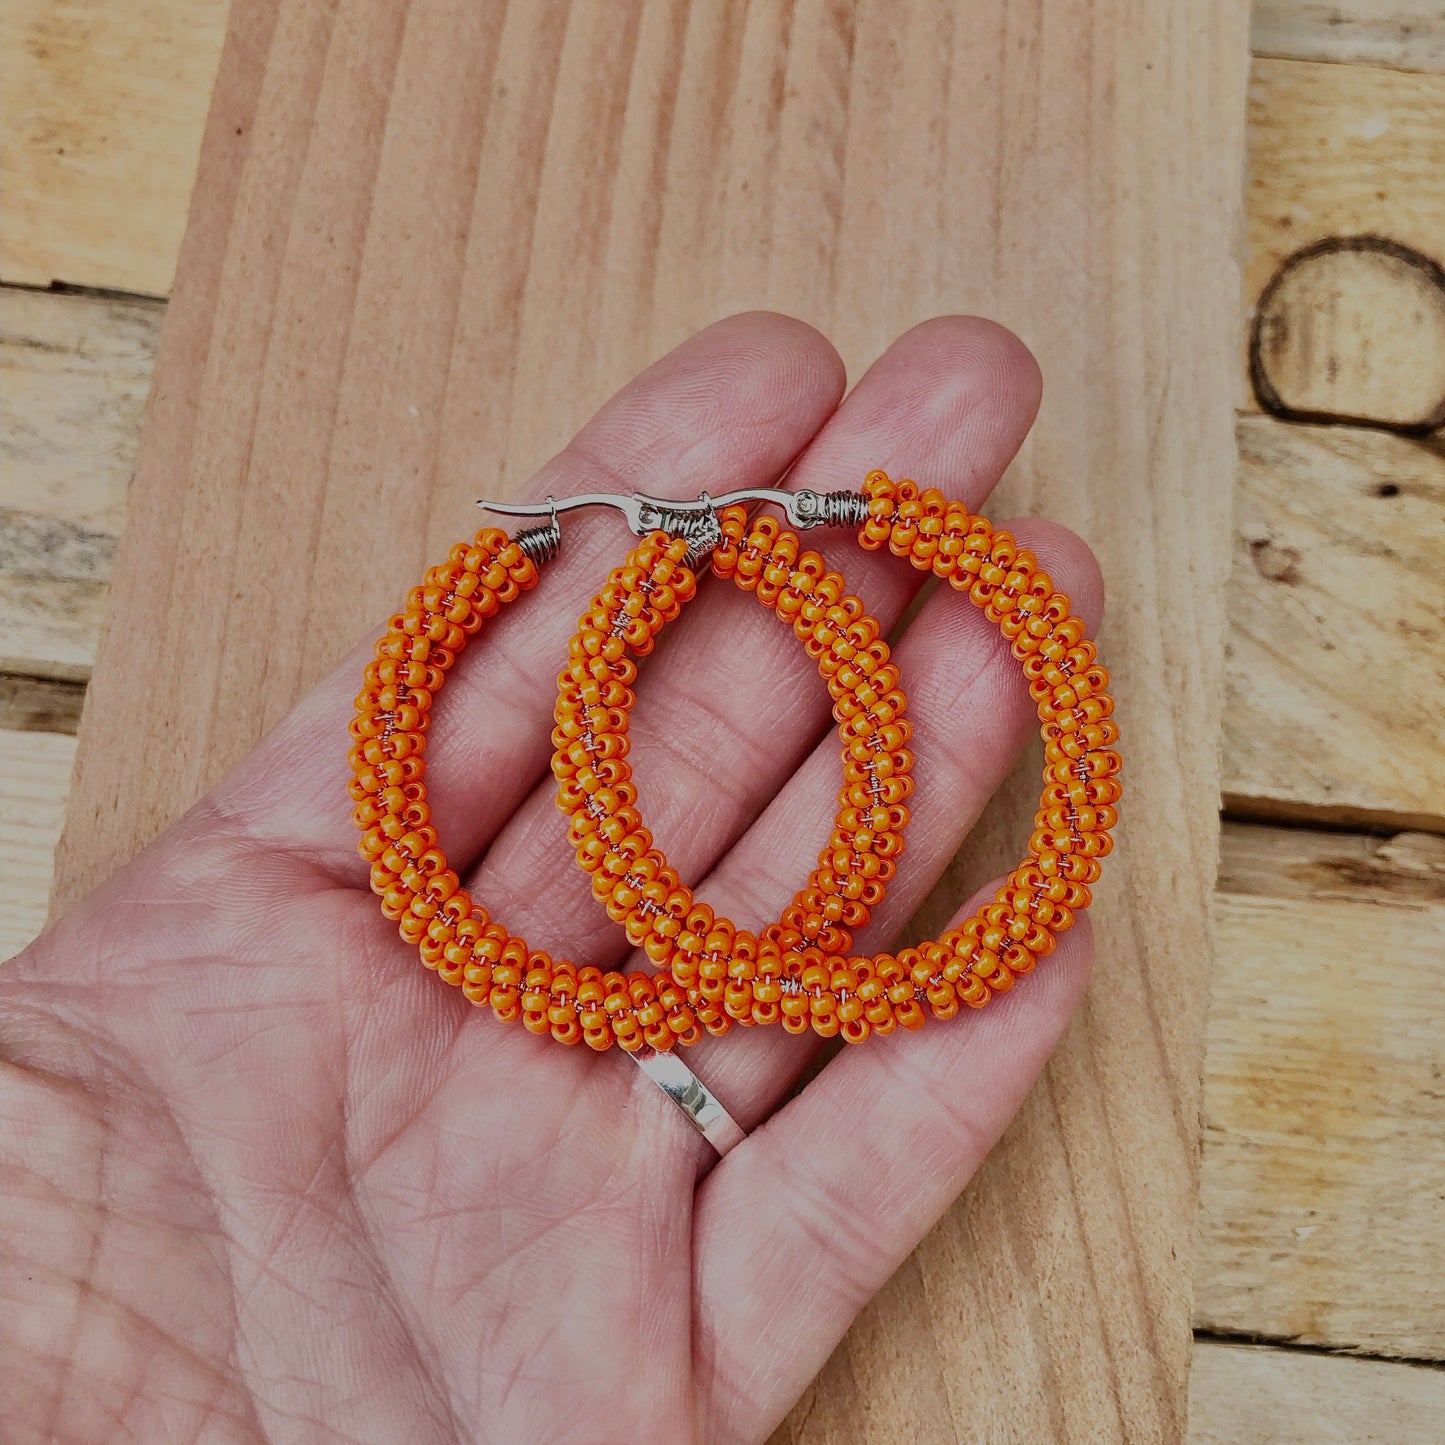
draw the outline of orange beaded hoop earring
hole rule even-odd
[[[683,991],[666,977],[637,972],[621,975],[553,960],[501,926],[463,888],[430,821],[423,764],[430,707],[461,651],[488,618],[538,583],[537,563],[555,553],[556,523],[509,537],[495,527],[479,530],[472,544],[460,544],[408,594],[405,610],[392,618],[367,667],[351,728],[353,820],[362,831],[360,852],[371,864],[370,884],[405,940],[419,947],[422,961],[477,1006],[489,1005],[497,1017],[570,1045],[590,1031],[634,1049],[645,1043],[660,1052],[701,1037],[697,1018]]]
[[[788,979],[779,960],[844,955],[852,946],[852,930],[865,926],[894,873],[910,814],[904,802],[912,790],[906,699],[879,625],[816,552],[804,551],[796,535],[765,517],[755,527],[770,540],[769,556],[732,566],[725,574],[791,626],[818,667],[833,699],[845,772],[834,829],[811,876],[778,921],[755,935],[699,903],[656,846],[637,809],[637,793],[626,757],[636,666],[627,654],[646,656],[660,631],[695,593],[695,580],[686,563],[695,543],[657,530],[636,546],[584,613],[569,647],[568,667],[558,678],[553,767],[559,785],[557,806],[569,816],[569,836],[598,901],[686,994],[701,1024],[712,1033],[726,1032],[731,1020],[762,1025],[781,1021]],[[606,1035],[586,1034],[593,1047],[607,1047]]]
[[[884,547],[963,592],[1001,629],[1028,682],[1045,742],[1044,788],[1027,855],[990,899],[959,927],[915,947],[865,958],[743,932],[699,909],[679,917],[685,893],[668,891],[665,977],[712,1026],[719,1004],[727,1017],[747,1024],[779,1021],[791,1032],[813,1031],[854,1041],[956,1015],[962,1005],[979,1008],[1032,969],[1089,903],[1118,813],[1120,760],[1107,674],[1070,603],[1030,553],[959,503],[876,470],[865,479],[863,495],[779,494],[791,520],[861,520],[860,544],[872,551]],[[780,613],[828,617],[816,554],[798,555],[796,539],[765,517],[751,523],[730,497],[717,503],[718,537],[709,539],[714,573],[768,588]],[[657,870],[668,870],[629,802],[622,806],[614,789],[592,789],[587,825],[579,824],[575,745],[563,732],[554,764],[563,783],[558,805],[573,813],[575,833],[598,841],[579,848],[579,862],[606,884],[634,866],[631,837],[644,836]],[[845,629],[826,620],[815,635],[822,650],[866,678],[882,666]],[[644,542],[614,578],[641,579],[667,541]],[[613,739],[623,737],[630,700],[591,714]],[[574,658],[597,646],[596,612],[585,616],[572,645]],[[558,720],[578,715],[570,674],[562,674]],[[613,599],[623,614],[633,606],[639,579]],[[856,715],[877,726],[886,721],[870,700]],[[633,909],[633,933],[652,935],[658,914],[638,922]],[[644,639],[649,647],[667,618],[660,616]]]
[[[570,1045],[584,1041],[599,1052],[616,1044],[636,1057],[697,1042],[702,1028],[725,1032],[730,1018],[700,991],[696,1005],[669,973],[608,972],[552,958],[498,924],[459,882],[432,823],[425,780],[426,737],[433,701],[466,644],[488,619],[538,583],[538,565],[555,556],[561,540],[557,513],[599,499],[577,498],[544,506],[549,522],[511,537],[486,527],[425,575],[375,646],[350,727],[353,815],[383,912],[442,979],[497,1016]],[[614,841],[597,859],[611,879],[611,905],[647,923],[633,925],[654,956],[671,957],[665,900],[676,876],[652,868],[637,832],[616,833],[635,794],[628,779],[623,731],[635,668],[624,651],[646,652],[652,635],[696,593],[695,553],[705,556],[722,536],[711,501],[665,505],[638,498],[622,504],[636,533],[652,532],[638,550],[643,570],[618,569],[609,584],[626,590],[611,613],[609,590],[593,606],[600,630],[574,645],[560,682],[576,700],[575,712],[560,716],[555,745],[578,754],[571,773],[580,809],[574,841],[586,857],[610,832]],[[790,947],[810,935],[842,950],[879,900],[902,846],[911,763],[904,700],[877,625],[819,563],[816,581],[839,626],[851,628],[874,676],[890,678],[890,696],[874,700],[865,680],[825,653],[814,652],[840,706],[840,733],[847,745],[855,730],[853,706],[891,708],[888,750],[845,761],[846,792],[886,801],[889,826],[869,839],[870,864],[840,871],[832,853],[865,845],[849,808],[840,811],[836,841],[781,919],[764,934],[768,947]],[[678,1100],[706,1133],[706,1112]],[[730,1140],[726,1113],[708,1136]],[[784,494],[762,490],[735,495],[774,500]],[[779,606],[778,613],[805,633],[795,614]],[[613,822],[597,822],[604,803]],[[539,511],[491,504],[497,511]],[[753,1000],[767,1020],[766,1000]]]

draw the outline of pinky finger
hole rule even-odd
[[[715,1440],[764,1438],[813,1378],[855,1317],[961,1192],[1009,1123],[1051,1055],[1084,991],[1093,954],[1087,918],[1082,918],[1032,976],[977,1014],[844,1049],[805,1090],[757,1130],[708,1176],[698,1193],[694,1215],[697,1379]]]

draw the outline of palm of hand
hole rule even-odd
[[[191,1439],[624,1440],[759,1439],[777,1422],[858,1311],[972,1173],[1043,1063],[1084,983],[1088,937],[1078,929],[1026,990],[978,1016],[849,1051],[778,1111],[810,1048],[771,1029],[700,1044],[689,1061],[753,1135],[721,1163],[626,1060],[561,1048],[485,1018],[423,971],[375,907],[345,819],[343,731],[358,668],[350,664],[309,698],[218,791],[10,967],[6,1106],[12,1288],[27,1322],[11,1343],[24,1385],[15,1438],[142,1437]],[[641,458],[628,484],[697,493],[725,472],[740,486],[772,477],[805,448],[797,478],[859,476],[870,464],[962,480],[962,495],[978,504],[1028,428],[1037,382],[1017,342],[978,322],[933,322],[897,342],[837,412],[838,362],[819,336],[781,318],[745,317],[704,332],[623,392],[537,481],[538,491],[577,491],[607,464]],[[641,686],[667,728],[637,768],[677,862],[743,923],[781,906],[831,810],[836,762],[817,676],[775,627],[731,679],[715,639],[742,626],[746,599],[717,596],[683,619]],[[602,537],[564,562],[578,584],[479,636],[439,703],[432,761],[439,827],[473,863],[474,891],[517,932],[591,962],[619,960],[619,941],[569,863],[543,774],[551,675],[575,613],[618,552]],[[934,598],[899,649],[905,680],[946,674],[913,693],[920,782],[908,860],[863,947],[903,925],[1029,731],[1028,699],[983,624]],[[1097,610],[1097,578],[1080,544],[1056,527],[1021,527],[1083,607]],[[886,623],[906,604],[911,581],[880,560],[847,556],[844,572]]]

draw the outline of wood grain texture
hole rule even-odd
[[[95,0],[11,0],[0,28],[0,55],[6,82],[0,97],[0,184],[7,197],[6,226],[0,234],[0,273],[9,281],[41,286],[56,281],[157,295],[169,293],[226,22],[227,0],[136,0],[122,7]],[[1310,60],[1351,61],[1415,71],[1445,71],[1445,10],[1434,0],[1255,0],[1252,43],[1259,55]]]
[[[1257,55],[1348,63],[1361,63],[1407,70],[1445,71],[1445,8],[1436,0],[1254,0],[1251,45]]]
[[[76,752],[76,739],[62,733],[0,730],[0,961],[11,957],[34,938],[44,926],[53,852],[61,831],[70,777]]]
[[[1196,1345],[1190,1385],[1189,1445],[1419,1445],[1438,1438],[1440,1421],[1445,1417],[1445,1372],[1415,1365],[1348,1358],[1324,1354],[1201,1341]]]
[[[1327,64],[1261,58],[1252,66],[1249,108],[1249,158],[1246,202],[1245,303],[1252,310],[1289,258],[1325,240],[1369,236],[1418,253],[1426,265],[1445,265],[1445,189],[1438,180],[1445,171],[1445,74],[1412,74],[1370,66]],[[1385,336],[1373,327],[1368,309],[1353,317],[1357,340],[1336,330],[1328,343],[1308,347],[1318,371],[1312,383],[1316,412],[1359,417],[1368,398],[1357,394],[1362,377],[1389,366],[1394,386],[1408,394],[1420,385],[1417,368],[1438,376],[1439,328],[1433,313],[1410,321],[1416,301],[1409,273],[1395,279],[1405,294],[1397,305],[1407,336]],[[1315,314],[1304,308],[1296,314],[1296,333],[1308,332]],[[1370,394],[1389,395],[1389,375],[1371,381]],[[1384,341],[1387,354],[1378,358],[1359,353]],[[1418,358],[1410,342],[1426,347]]]
[[[478,475],[516,485],[619,380],[702,322],[750,303],[797,312],[833,335],[855,372],[905,326],[939,310],[985,310],[1021,331],[1056,381],[1005,507],[1036,505],[1097,541],[1116,603],[1107,638],[1130,737],[1132,815],[1099,917],[1102,987],[1008,1146],[930,1247],[952,1256],[921,1285],[902,1275],[839,1356],[864,1398],[885,1393],[886,1357],[858,1342],[931,1334],[958,1393],[940,1401],[937,1373],[923,1356],[893,1374],[894,1389],[936,1409],[935,1428],[974,1438],[989,1420],[1020,1436],[1089,1439],[1178,1436],[1189,1347],[1188,1267],[1217,779],[1213,765],[1232,450],[1229,381],[1246,33],[1242,2],[1187,14],[1168,4],[867,5],[411,6],[256,0],[234,14],[114,585],[112,620],[92,685],[58,891],[62,907],[210,782],[467,521]],[[134,736],[133,676],[170,688],[182,629],[188,662],[169,724],[164,787]],[[1004,1368],[974,1384],[959,1361],[1009,1338]],[[1005,1212],[1027,1225],[1007,1247],[987,1222]],[[402,546],[404,517],[430,520]],[[1124,537],[1117,518],[1151,518]]]
[[[168,294],[186,214],[205,115],[225,28],[228,0],[132,0],[121,6],[98,0],[8,0],[0,33],[5,82],[0,98],[0,183],[7,197],[6,223],[0,235],[0,272],[8,282],[44,286],[56,281],[157,295]]]
[[[1366,423],[1422,434],[1445,425],[1445,269],[1423,254],[1376,237],[1332,238],[1295,253],[1282,265],[1258,301],[1250,342],[1251,379],[1256,399],[1270,414],[1293,420]]]
[[[84,685],[21,675],[0,675],[0,729],[11,731],[57,733],[74,736],[78,733],[84,693]],[[57,797],[57,810],[62,813],[69,788],[68,773]],[[49,897],[48,873],[44,897]],[[47,870],[49,865],[49,853],[45,852]]]
[[[0,295],[0,463],[6,476],[5,501],[0,510],[0,669],[53,678],[85,678],[91,669],[107,594],[163,308],[156,303],[30,292],[7,288]]]
[[[1210,1023],[1201,1199],[1201,1269],[1196,1282],[1196,1322],[1204,1328],[1418,1359],[1445,1357],[1445,1135],[1440,1126],[1440,1081],[1445,1075],[1445,838],[1418,834],[1388,840],[1230,825],[1216,907],[1219,971]]]
[[[1401,438],[1375,431],[1285,425],[1268,417],[1240,420],[1234,568],[1230,583],[1223,777],[1226,803],[1235,812],[1399,827],[1445,828],[1445,762],[1439,719],[1445,715],[1445,449],[1438,440]]]

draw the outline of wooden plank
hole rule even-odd
[[[1390,839],[1228,826],[1216,910],[1219,961],[1209,1033],[1196,1324],[1210,1331],[1264,1336],[1388,1355],[1440,1359],[1445,1353],[1445,1135],[1440,1126],[1440,1084],[1445,1064],[1445,839],[1419,833]]]
[[[1273,373],[1277,386],[1310,414],[1439,425],[1445,418],[1445,275],[1445,186],[1445,74],[1412,74],[1366,66],[1257,59],[1250,83],[1245,304],[1250,311],[1271,299],[1251,337],[1250,361],[1253,374]],[[1356,247],[1339,249],[1291,280],[1286,264],[1317,245],[1352,240]],[[1361,255],[1357,238],[1372,238],[1373,249]]]
[[[163,307],[156,303],[6,289],[0,297],[0,461],[6,476],[6,502],[0,509],[0,669],[53,678],[85,678],[93,662],[157,340]]]
[[[0,729],[0,959],[9,959],[37,935],[45,922],[53,853],[61,831],[68,788],[76,750],[75,738],[58,733],[9,731]]]
[[[0,675],[0,729],[11,731],[57,733],[73,736],[78,733],[84,690],[82,685],[26,676]],[[67,774],[64,791],[68,793],[69,778]]]
[[[1441,751],[1439,719],[1445,715],[1445,451],[1435,442],[1349,428],[1290,426],[1269,418],[1245,417],[1239,423],[1240,468],[1236,491],[1235,562],[1229,590],[1230,623],[1224,732],[1225,806],[1237,813],[1389,827],[1445,828],[1445,751]]]
[[[0,185],[7,198],[5,226],[0,234],[0,272],[8,282],[44,286],[56,281],[157,295],[169,293],[224,30],[229,0],[132,0],[121,6],[98,0],[8,0],[0,40],[5,83],[0,99]]]
[[[1115,600],[1108,650],[1130,710],[1132,817],[1099,919],[1102,990],[1053,1067],[1049,1109],[1036,1106],[946,1229],[981,1242],[920,1288],[892,1292],[858,1334],[933,1329],[949,1362],[1005,1336],[1049,1368],[984,1378],[955,1431],[1056,1417],[1081,1439],[1177,1435],[1189,1346],[1187,1277],[1217,781],[1212,751],[1193,744],[1217,725],[1231,441],[1229,371],[1236,280],[1230,260],[1242,143],[1246,7],[1049,3],[1028,12],[931,0],[883,9],[834,5],[483,7],[414,3],[401,30],[395,6],[259,0],[238,10],[221,75],[114,586],[112,630],[95,669],[58,886],[62,905],[176,813],[384,606],[419,560],[465,526],[476,476],[523,477],[610,388],[660,350],[715,314],[758,303],[801,313],[833,334],[855,372],[905,325],[937,310],[984,309],[1024,332],[1055,385],[1007,506],[1032,505],[1072,522],[1099,544]],[[142,761],[149,727],[131,694],[137,674],[172,699],[166,785]],[[1023,1187],[1047,1254],[1008,1248],[978,1222],[1012,1210]],[[882,1390],[878,1355],[854,1349],[849,1368],[859,1391]],[[985,1277],[997,1306],[988,1330],[961,1306]],[[403,519],[429,515],[431,533],[399,548]],[[127,757],[105,740],[122,715],[133,733]],[[174,645],[182,625],[189,641],[183,687]]]
[[[227,10],[226,0],[145,0],[119,7],[94,0],[12,0],[0,30],[0,59],[7,79],[0,101],[0,182],[8,198],[6,226],[0,236],[0,272],[10,281],[44,286],[53,280],[160,295],[169,292],[201,140],[206,103],[218,64]],[[1260,56],[1356,63],[1414,71],[1445,71],[1445,10],[1434,0],[1255,0],[1252,45]]]
[[[1445,71],[1445,8],[1436,0],[1254,0],[1251,45],[1256,55],[1346,63],[1361,63],[1407,70]]]
[[[1438,1438],[1445,1413],[1445,1371],[1408,1364],[1356,1359],[1312,1352],[1202,1341],[1196,1343],[1190,1385],[1189,1445],[1416,1445]]]

